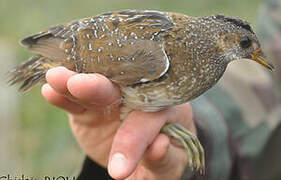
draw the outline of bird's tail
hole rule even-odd
[[[37,55],[32,57],[27,61],[15,68],[9,72],[8,73],[8,79],[9,77],[8,83],[11,85],[22,83],[19,89],[19,90],[23,92],[26,91],[35,85],[40,82],[44,82],[46,73],[49,69],[60,65],[59,62],[49,59],[40,55]]]
[[[51,68],[63,65],[63,60],[66,59],[64,51],[61,47],[62,42],[63,44],[63,39],[59,38],[54,35],[57,31],[61,30],[61,26],[56,26],[46,31],[26,37],[20,43],[30,51],[37,54],[29,59],[29,60],[20,65],[8,73],[9,82],[11,85],[15,84],[22,83],[19,89],[21,91],[26,91],[38,83],[44,81],[46,72]]]

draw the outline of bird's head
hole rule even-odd
[[[256,35],[253,31],[250,25],[245,21],[234,17],[230,17],[221,15],[213,16],[213,18],[219,22],[224,24],[223,29],[220,34],[219,39],[217,43],[218,47],[223,55],[225,60],[229,62],[239,59],[248,59],[253,60],[257,62],[265,67],[271,71],[275,68],[272,65],[266,61],[264,55],[262,51],[261,46]]]

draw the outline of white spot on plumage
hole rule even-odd
[[[88,48],[91,52],[93,50],[92,43],[88,43]]]
[[[140,79],[140,82],[144,83],[142,82],[148,82],[149,80],[150,79],[141,78],[143,79]]]

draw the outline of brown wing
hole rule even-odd
[[[158,36],[173,26],[168,16],[164,13],[153,11],[143,11],[130,10],[126,11],[121,11],[113,13],[108,13],[93,17],[83,19],[64,25],[55,26],[44,32],[25,38],[21,43],[26,46],[32,51],[45,57],[59,61],[63,61],[62,64],[75,71],[89,73],[95,72],[103,74],[118,84],[126,85],[155,80],[162,76],[168,70],[169,64],[169,60],[166,54],[161,40]]]
[[[84,70],[87,72],[97,72],[103,74],[118,84],[127,85],[150,81],[157,79],[167,72],[169,65],[169,60],[165,52],[162,44],[155,41],[149,40],[136,40],[132,39],[122,43],[122,47],[108,46],[103,46],[99,44],[103,49],[104,53],[100,53],[98,52],[92,56],[84,57],[88,59],[84,63]],[[103,44],[107,44],[107,41],[103,41]]]

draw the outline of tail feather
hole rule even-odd
[[[46,72],[51,68],[62,65],[67,65],[62,63],[67,58],[63,48],[64,39],[55,35],[62,30],[63,30],[63,26],[58,25],[51,28],[46,31],[35,34],[27,37],[22,40],[21,43],[24,46],[29,50],[37,54],[29,59],[28,61],[20,65],[13,70],[9,72],[8,78],[11,79],[7,82],[11,85],[15,84],[22,83],[19,89],[21,91],[26,91],[38,83],[44,81]],[[70,62],[68,66],[73,66]]]
[[[35,85],[41,82],[45,82],[45,75],[48,70],[48,69],[58,66],[57,62],[55,62],[52,60],[42,56],[38,55],[32,57],[27,61],[9,72],[8,74],[9,78],[8,83],[11,85],[22,83],[19,89],[19,91],[23,92],[28,90]]]

